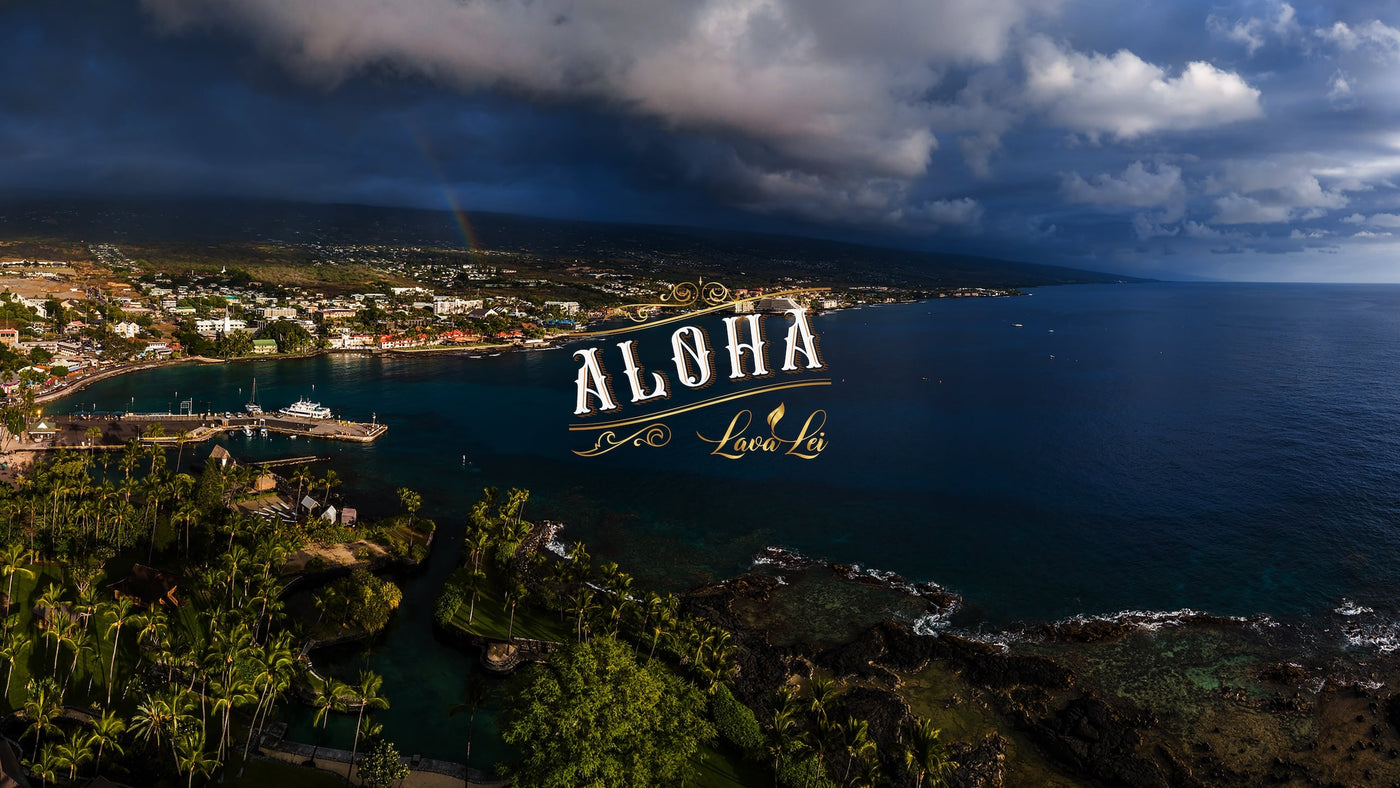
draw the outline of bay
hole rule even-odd
[[[103,381],[51,407],[164,411],[186,397],[217,411],[240,409],[256,375],[261,402],[274,408],[308,395],[348,418],[386,422],[388,435],[370,446],[236,437],[224,441],[237,458],[327,453],[343,479],[346,502],[371,515],[392,512],[398,485],[419,489],[442,537],[424,574],[407,583],[408,609],[370,662],[387,676],[386,734],[412,737],[408,751],[457,759],[466,721],[444,717],[472,669],[471,658],[434,642],[428,629],[431,597],[452,566],[466,510],[485,486],[530,488],[526,517],[563,520],[565,541],[584,539],[597,560],[617,560],[644,585],[677,589],[742,572],[768,544],[942,584],[967,598],[962,624],[997,626],[1116,611],[1190,608],[1228,615],[1319,616],[1348,598],[1390,612],[1400,576],[1400,287],[1153,283],[1042,288],[1017,298],[948,299],[822,314],[813,319],[832,386],[780,392],[672,419],[672,439],[664,448],[626,447],[592,459],[573,454],[592,440],[566,429],[574,420],[576,362],[567,348],[487,356],[326,355],[308,359],[173,366]],[[696,435],[717,436],[740,409],[751,409],[756,424],[781,401],[791,430],[816,409],[825,411],[828,447],[813,461],[774,453],[724,460]],[[654,346],[646,351],[650,368],[663,368],[665,356]]]

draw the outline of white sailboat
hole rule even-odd
[[[246,413],[254,415],[258,415],[263,413],[263,409],[257,401],[257,389],[256,378],[254,378],[250,400],[244,407]]]

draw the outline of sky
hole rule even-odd
[[[0,196],[42,191],[113,196],[231,196],[506,212],[555,217],[764,230],[1048,263],[1162,278],[1400,282],[1400,3],[1008,0],[519,0],[0,0]]]

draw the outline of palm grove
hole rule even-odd
[[[502,766],[521,785],[565,788],[576,786],[646,786],[688,783],[703,748],[724,748],[771,770],[772,784],[807,787],[943,784],[954,767],[935,727],[926,720],[907,719],[894,746],[881,754],[866,722],[843,712],[841,685],[817,674],[802,682],[793,678],[764,697],[736,698],[743,654],[731,632],[689,609],[681,597],[635,588],[633,578],[610,561],[595,567],[583,543],[573,545],[562,558],[541,547],[553,532],[533,526],[522,518],[529,492],[487,490],[468,518],[461,563],[439,595],[434,613],[438,624],[486,640],[526,645],[519,634],[559,641],[545,662],[521,670],[509,690],[499,727],[505,740],[520,751],[520,761]]]
[[[253,742],[295,688],[312,697],[318,690],[328,713],[354,713],[364,730],[372,728],[371,711],[388,703],[378,696],[378,677],[364,673],[358,682],[313,681],[299,656],[306,631],[284,609],[285,578],[280,572],[288,555],[310,540],[338,540],[334,525],[262,519],[241,513],[228,504],[248,492],[259,475],[257,469],[208,462],[199,476],[173,471],[168,451],[160,445],[133,441],[121,452],[57,451],[14,487],[0,484],[0,580],[6,612],[0,632],[0,660],[10,736],[17,736],[31,776],[46,785],[68,784],[99,773],[143,785],[192,785],[209,780],[230,764],[246,758]],[[143,599],[141,593],[112,593],[113,583],[139,562],[158,563],[174,571],[168,574],[144,570],[159,599]],[[331,488],[337,481],[332,470],[317,478],[301,468],[290,484]]]

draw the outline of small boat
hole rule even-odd
[[[244,407],[245,412],[251,415],[259,415],[263,413],[263,409],[257,401],[257,395],[256,378],[254,378],[251,393],[250,400]]]
[[[243,425],[242,429],[245,436],[251,438],[252,436],[252,428],[248,425]]]
[[[263,426],[264,427],[260,427],[259,433],[261,437],[267,437],[269,433],[267,427]]]

